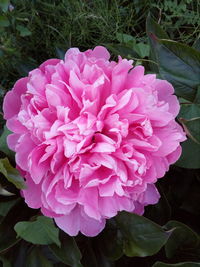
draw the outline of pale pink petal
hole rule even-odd
[[[26,86],[27,84],[28,78],[20,78],[15,84],[13,90],[9,91],[4,98],[3,106],[4,118],[7,120],[14,116],[15,115],[20,111],[21,104],[21,100],[20,99],[21,95],[25,93],[27,88]]]

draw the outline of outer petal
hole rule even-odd
[[[109,60],[110,56],[109,52],[108,51],[105,47],[101,46],[96,46],[98,47],[95,47],[91,54],[93,57],[98,58],[104,58],[105,60]]]
[[[78,206],[68,215],[66,215],[61,217],[55,218],[55,221],[59,228],[60,228],[64,231],[71,236],[75,236],[77,235],[79,231],[88,236],[95,236],[102,231],[102,230],[105,226],[105,219],[100,222],[89,217],[80,210],[82,209]]]
[[[27,89],[26,85],[27,85],[28,78],[22,78],[16,82],[13,89],[7,93],[5,97],[4,98],[3,106],[4,118],[7,120],[11,118],[19,112],[21,104],[21,100],[20,99],[21,95],[25,93]]]
[[[26,180],[26,184],[27,188],[24,190],[22,190],[22,193],[25,199],[25,201],[29,207],[36,209],[40,208],[42,206],[41,199],[41,187],[40,185],[36,185],[32,180],[30,175],[26,175],[27,179]]]

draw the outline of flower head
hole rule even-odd
[[[82,53],[76,48],[68,49],[64,60],[54,59],[47,60],[38,68],[30,72],[28,76],[17,81],[13,88],[5,97],[3,108],[7,126],[14,134],[8,135],[8,146],[16,152],[16,164],[26,180],[27,189],[22,191],[26,202],[31,208],[41,208],[41,212],[45,215],[53,218],[58,226],[70,235],[76,235],[79,231],[88,236],[95,236],[104,228],[106,219],[113,217],[121,210],[142,214],[145,205],[157,203],[159,194],[154,184],[158,178],[163,177],[169,166],[179,158],[181,151],[180,142],[185,140],[185,135],[179,125],[175,120],[179,110],[179,105],[171,84],[164,80],[156,79],[156,75],[152,74],[145,75],[143,66],[133,67],[131,60],[119,58],[118,62],[109,61],[110,55],[105,48],[100,46]]]

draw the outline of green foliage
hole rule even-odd
[[[161,0],[157,1],[152,1],[152,9],[155,8],[159,9],[160,17],[160,22],[163,26],[165,30],[167,30],[169,34],[171,39],[184,42],[190,42],[194,37],[199,35],[200,31],[199,24],[200,26],[200,19],[199,15],[200,9],[200,2],[191,0],[166,0],[164,1]]]
[[[29,222],[23,221],[25,222],[18,222],[15,226],[14,228],[18,236],[31,243],[36,244],[46,245],[54,243],[58,246],[61,246],[58,236],[59,233],[58,228],[56,228],[52,219],[42,216],[38,216],[40,217],[37,217],[36,221]]]
[[[0,215],[1,217],[5,217],[13,206],[19,201],[19,199],[13,198],[10,199],[6,201],[1,201],[0,210]]]
[[[48,260],[42,252],[40,248],[36,247],[33,247],[30,253],[27,258],[27,266],[32,267],[53,267],[53,263]]]
[[[3,158],[5,159],[0,159],[0,173],[2,173],[7,180],[13,184],[19,189],[23,189],[25,188],[25,184],[23,179],[20,175],[18,171],[18,170],[13,167],[12,166],[7,158]]]
[[[165,249],[167,258],[172,258],[174,255],[183,253],[185,255],[189,254],[189,256],[192,254],[197,257],[194,258],[200,260],[200,237],[187,226],[179,222],[175,221],[170,221],[164,226],[168,229],[174,229],[169,240],[168,241],[165,246]]]
[[[55,245],[51,245],[49,248],[58,259],[65,264],[76,267],[80,267],[82,266],[80,262],[82,256],[80,251],[78,247],[74,238],[64,235],[61,239],[61,245],[59,249],[59,247]]]
[[[145,34],[145,22],[148,12],[152,11],[162,25],[169,33],[171,38],[181,41],[192,43],[198,38],[200,32],[199,27],[199,18],[200,6],[199,1],[192,1],[188,2],[188,0],[176,1],[165,0],[156,2],[152,0],[136,0],[132,1],[122,0],[107,1],[107,0],[84,1],[78,0],[62,0],[58,1],[52,0],[38,0],[34,1],[24,0],[12,0],[14,1],[1,0],[0,5],[0,85],[7,90],[11,87],[18,77],[25,75],[24,68],[28,71],[35,67],[48,58],[56,57],[58,48],[65,51],[70,47],[78,47],[82,49],[87,49],[99,45],[110,43],[117,45],[118,41],[117,35],[120,33],[132,36],[137,39],[137,51],[140,57],[148,56],[148,51],[147,40]],[[179,29],[181,24],[182,30]]]
[[[119,228],[122,234],[123,242],[124,253],[128,256],[132,257],[137,256],[144,257],[153,255],[158,252],[167,241],[171,232],[166,232],[158,225],[147,219],[142,216],[137,216],[139,215],[123,212],[121,212],[116,218]]]
[[[7,129],[6,125],[4,125],[3,132],[1,136],[0,137],[0,151],[4,152],[4,154],[6,154],[9,158],[13,159],[14,157],[14,152],[9,149],[7,143],[7,136],[12,133]]]

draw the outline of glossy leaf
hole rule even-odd
[[[199,145],[190,139],[188,139],[181,144],[182,148],[182,152],[183,151],[179,160],[175,163],[177,167],[178,166],[183,168],[194,169],[199,169],[200,167],[200,145]]]
[[[186,225],[180,222],[176,221],[169,221],[165,226],[166,229],[170,229],[174,228],[174,230],[171,235],[165,246],[166,256],[171,259],[174,255],[178,255],[182,253],[186,255],[187,251],[188,250],[190,254],[192,251],[192,249],[194,254],[196,249],[198,255],[200,251],[200,239],[198,235],[190,228]],[[199,258],[200,260],[200,256],[199,254]]]
[[[82,262],[84,267],[99,267],[98,262],[96,256],[94,252],[94,249],[92,245],[92,240],[88,239],[87,242],[84,243],[84,247],[83,252]]]
[[[200,104],[198,103],[199,101],[199,89],[198,89],[195,100],[196,103],[186,103],[181,105],[181,109],[178,116],[179,118],[179,120],[182,124],[184,128],[186,133],[192,140],[200,145]]]
[[[154,50],[156,54],[159,71],[162,77],[172,83],[175,89],[176,94],[190,101],[194,101],[197,91],[197,89],[200,84],[200,52],[190,47],[180,43],[169,40],[159,39],[155,36],[150,36],[153,41]]]
[[[166,196],[161,186],[157,182],[157,188],[159,191],[161,197],[160,198],[158,203],[154,205],[150,205],[145,208],[145,217],[146,217],[151,220],[152,220],[158,224],[161,225],[165,224],[168,220],[169,221],[171,214],[171,208],[168,201]],[[159,217],[158,215],[159,213]]]
[[[15,185],[18,189],[22,189],[26,188],[25,183],[23,179],[20,175],[18,170],[12,167],[12,166],[7,158],[3,158],[5,159],[0,159],[0,173],[2,173],[8,181]]]
[[[156,61],[158,65],[159,72],[163,78],[167,80],[173,84],[177,95],[182,97],[192,102],[195,98],[197,88],[200,84],[200,52],[190,47],[180,43],[169,40],[167,35],[157,23],[149,15],[147,19],[146,26],[147,33],[150,39],[150,42],[152,54],[152,59]]]
[[[74,238],[69,236],[66,233],[61,240],[61,246],[59,247],[55,245],[50,245],[49,247],[50,249],[56,257],[64,263],[71,266],[76,267],[80,267],[82,266],[80,262],[80,260],[82,256]]]
[[[199,121],[200,113],[200,104],[196,103],[182,103],[180,111],[178,117],[180,121],[184,124],[186,121],[185,128],[186,132],[188,136],[193,138],[194,136],[195,141],[190,139],[190,138],[186,141],[181,144],[182,148],[182,154],[180,158],[176,163],[176,165],[182,167],[187,168],[191,168],[196,169],[200,168],[200,144],[197,143],[200,139]],[[198,97],[199,96],[197,94],[196,97]],[[198,98],[196,99],[198,102]]]
[[[159,38],[164,39],[168,39],[168,35],[167,34],[157,22],[152,18],[150,14],[149,14],[146,21],[146,29],[147,35],[149,35],[153,34],[157,36]],[[152,40],[151,38],[150,40]]]
[[[59,231],[57,227],[54,224],[53,220],[44,216],[41,216],[37,217],[36,221],[29,222],[27,221],[18,222],[15,226],[14,228],[16,232],[18,237],[20,237],[28,242],[35,244],[46,245],[54,243],[59,246],[60,246],[59,236],[58,238]]]
[[[196,117],[198,118],[193,118],[189,120],[183,119],[179,119],[179,120],[182,124],[187,135],[188,136],[195,142],[200,145],[200,117]]]
[[[158,225],[146,218],[138,215],[125,212],[121,212],[116,218],[117,223],[120,230],[122,234],[124,245],[124,253],[128,256],[135,257],[133,256],[138,256],[142,257],[149,256],[156,254],[168,240],[170,233],[163,230],[162,227]]]
[[[155,35],[159,38],[166,39],[168,39],[168,35],[167,34],[156,21],[152,18],[150,14],[149,14],[146,21],[146,30],[148,37],[149,35],[150,53],[150,59],[156,62],[157,62],[157,56],[155,48],[154,39],[150,38],[150,36]],[[150,62],[150,68],[153,72],[158,73],[159,73],[159,70],[157,65],[155,64],[151,64]]]
[[[182,104],[181,107],[180,111],[178,115],[179,118],[183,118],[187,120],[189,120],[195,118],[200,117],[200,104],[192,103],[194,104],[190,103],[185,103],[187,104]]]
[[[106,229],[102,232],[98,238],[98,243],[99,247],[105,256],[109,259],[114,261],[117,260],[122,257],[123,253],[123,242],[120,230],[115,227],[111,224],[111,220],[110,219],[107,223],[107,225]]]

